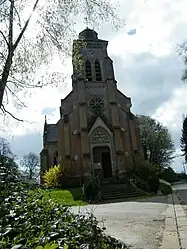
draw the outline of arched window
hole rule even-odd
[[[58,152],[55,152],[53,158],[53,166],[57,166],[58,162]]]
[[[95,62],[95,67],[96,81],[101,81],[102,80],[101,69],[100,63],[97,59]]]
[[[88,61],[86,61],[85,64],[85,68],[86,78],[88,81],[92,81],[92,76],[91,63]]]

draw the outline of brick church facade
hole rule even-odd
[[[81,179],[88,180],[98,175],[101,181],[108,179],[114,179],[124,175],[127,170],[137,166],[143,158],[138,120],[135,115],[131,112],[131,99],[118,90],[115,78],[112,60],[108,57],[107,48],[108,42],[100,39],[95,31],[87,28],[80,33],[78,39],[73,41],[73,55],[77,56],[77,51],[83,65],[79,67],[76,64],[78,60],[73,59],[72,91],[63,99],[61,99],[60,112],[60,120],[55,124],[48,124],[45,120],[43,139],[43,148],[40,154],[41,160],[41,177],[45,170],[58,163],[61,163],[72,179]],[[83,44],[80,49],[76,50],[77,44]]]

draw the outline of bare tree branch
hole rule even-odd
[[[15,6],[14,5],[14,9],[17,15],[18,20],[18,24],[21,30],[22,27],[21,26],[21,19],[19,14]]]
[[[6,104],[10,103],[9,102],[9,101],[7,89],[5,89],[6,101],[7,99]]]
[[[9,36],[8,34],[9,43],[8,41],[9,46],[9,50],[12,50],[13,40],[13,17],[14,19],[13,15],[14,11],[13,13],[14,7],[14,0],[10,0],[11,3],[10,8],[9,23]]]
[[[23,88],[21,87],[28,88],[34,88],[32,87],[36,88],[40,88],[46,85],[46,86],[50,84],[48,83],[42,85],[41,86],[39,81],[38,84],[38,85],[31,84],[22,82],[18,80],[12,76],[11,76],[13,80],[10,80],[6,81],[14,84],[19,88],[19,87]]]
[[[1,0],[0,3],[0,5],[2,5],[7,1],[5,0]]]
[[[21,101],[18,97],[8,86],[8,84],[6,87],[17,100],[23,107],[27,107],[26,106],[24,103],[24,102]]]
[[[2,103],[1,108],[3,112],[3,113],[7,113],[8,114],[13,118],[18,121],[23,122],[25,121],[16,117],[11,113],[5,109],[4,105]]]
[[[8,41],[7,40],[3,32],[0,30],[0,33],[3,37],[8,47],[9,47]]]
[[[31,13],[29,17],[25,23],[25,24],[16,41],[14,45],[14,51],[18,45],[20,41],[23,36],[24,33],[27,28],[33,13],[35,12],[33,11],[35,11],[38,4],[39,0],[36,0],[35,4],[34,5]]]
[[[0,56],[5,60],[6,60],[6,58],[2,52],[0,52]],[[0,75],[1,77],[2,75],[3,74]]]

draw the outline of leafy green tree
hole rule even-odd
[[[181,150],[183,153],[184,158],[186,163],[187,163],[187,116],[186,116],[183,121],[182,131],[181,140],[180,138],[181,146]]]
[[[32,152],[28,154],[23,156],[23,158],[21,160],[21,165],[23,168],[23,172],[25,176],[31,180],[36,178],[38,176],[39,172],[39,156],[34,153],[33,154]]]
[[[7,194],[11,188],[12,186],[12,184],[17,183],[18,180],[19,182],[19,178],[20,176],[18,166],[14,160],[15,158],[10,148],[10,146],[7,140],[3,138],[0,138],[0,203]]]
[[[182,59],[184,64],[184,70],[181,78],[186,84],[187,80],[187,41],[185,41],[181,43],[178,48],[178,52]]]
[[[12,180],[17,178],[18,174],[18,166],[15,161],[15,157],[12,152],[10,148],[10,145],[8,141],[4,138],[0,138],[0,179],[1,183],[4,182],[4,183],[7,182],[13,181]]]
[[[171,137],[171,135],[166,127],[164,127],[161,123],[150,117],[149,116],[139,115],[138,117],[140,126],[140,130],[142,143],[144,155],[144,159],[151,163],[158,165],[162,167],[166,167],[170,165],[170,164],[174,158],[175,147]]]
[[[58,82],[61,75],[59,71],[53,72],[46,70],[43,76],[40,69],[49,68],[49,64],[55,55],[62,59],[69,54],[69,45],[72,37],[75,33],[74,27],[77,16],[81,21],[81,17],[87,16],[91,24],[95,23],[95,25],[104,20],[111,21],[112,24],[119,24],[119,19],[115,7],[106,0],[96,0],[92,1],[84,0],[77,1],[71,0],[67,1],[63,0],[48,0],[44,1],[40,0],[0,0],[0,107],[2,111],[10,114],[6,109],[4,96],[5,90],[11,94],[15,102],[20,106],[24,105],[23,101],[19,99],[16,93],[26,88],[41,87],[49,83]],[[40,77],[35,77],[40,74]]]

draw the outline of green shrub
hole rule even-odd
[[[76,249],[85,247],[103,249],[118,249],[127,248],[121,243],[120,243],[115,239],[105,235],[102,229],[98,227],[98,222],[92,214],[85,216],[71,213],[68,208],[43,197],[39,188],[29,192],[27,187],[23,186],[19,189],[15,185],[14,187],[16,191],[15,193],[12,188],[8,195],[1,204],[0,209],[0,249],[12,249],[13,247],[22,249],[49,248],[59,248]]]
[[[160,183],[160,187],[159,185],[160,190],[163,195],[168,195],[172,193],[172,187],[169,185],[162,183]]]
[[[49,170],[45,171],[43,178],[44,180],[44,184],[48,187],[58,187],[60,184],[60,180],[62,173],[63,175],[63,170],[61,166],[59,165],[57,166],[51,167]]]
[[[126,248],[124,245],[113,238],[104,234],[103,229],[99,228],[98,223],[94,216],[92,214],[84,216],[84,215],[75,214],[71,213],[67,206],[64,206],[58,203],[54,203],[51,199],[43,195],[40,188],[33,188],[33,187],[23,183],[16,177],[12,175],[10,178],[12,180],[7,180],[3,177],[10,171],[0,163],[0,194],[1,199],[0,212],[0,248],[3,249],[45,249],[58,249],[62,248],[67,249],[85,248],[104,249],[119,249]]]
[[[137,187],[138,187],[147,192],[151,192],[156,193],[158,190],[159,184],[159,180],[157,176],[160,171],[160,169],[157,165],[143,161],[145,162],[141,162],[135,169],[127,171],[127,177],[131,179]]]
[[[159,188],[159,178],[155,176],[156,177],[150,177],[148,180],[149,191],[153,193],[157,193]]]

